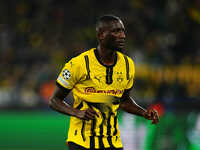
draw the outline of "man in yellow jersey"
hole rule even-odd
[[[125,43],[125,28],[120,18],[112,15],[105,15],[100,17],[96,26],[97,37],[99,44],[97,48],[93,48],[84,52],[78,56],[71,59],[70,61],[66,63],[57,79],[55,90],[49,102],[50,107],[55,110],[66,115],[70,115],[70,124],[67,141],[70,150],[122,150],[123,148],[118,127],[117,112],[118,108],[119,108],[129,113],[141,116],[152,121],[153,125],[159,122],[159,118],[157,113],[154,109],[146,110],[135,103],[135,101],[128,95],[133,85],[135,71],[134,64],[132,59],[122,53]],[[64,100],[70,91],[72,91],[74,98],[73,106],[68,105]]]

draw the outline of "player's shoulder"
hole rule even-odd
[[[127,58],[128,63],[134,64],[134,60],[129,56],[128,55],[118,51],[117,53],[120,58],[121,59],[125,59],[125,62]]]
[[[86,50],[75,57],[71,58],[75,60],[76,58],[76,60],[83,59],[84,59],[84,58],[86,55],[89,56],[92,54],[95,48],[90,48],[92,49]]]
[[[86,50],[83,52],[72,58],[71,59],[69,62],[72,62],[80,64],[80,65],[84,63],[82,62],[85,61],[85,56],[90,56],[91,55],[93,50],[94,50],[94,48],[90,48],[92,49]]]

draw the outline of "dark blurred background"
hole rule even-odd
[[[113,14],[119,16],[124,22],[126,29],[127,40],[125,53],[132,57],[135,62],[136,69],[135,84],[132,94],[135,98],[137,103],[145,107],[153,107],[157,109],[161,117],[159,126],[153,126],[145,120],[138,117],[130,116],[120,111],[119,117],[123,140],[126,150],[196,150],[200,149],[200,117],[199,113],[200,107],[200,80],[199,76],[200,72],[200,0],[114,0],[107,1],[81,0],[68,1],[66,0],[0,0],[0,6],[0,107],[0,122],[1,127],[0,132],[0,149],[5,150],[13,150],[32,149],[37,150],[44,149],[68,149],[65,145],[65,141],[68,126],[66,117],[52,111],[48,107],[48,100],[55,86],[55,81],[64,64],[71,58],[86,50],[97,46],[95,28],[95,24],[98,17],[105,14]],[[126,140],[127,136],[123,136],[127,133],[132,135]],[[65,100],[71,100],[70,96]],[[130,129],[129,132],[125,129]]]

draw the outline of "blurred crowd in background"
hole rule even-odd
[[[99,1],[89,0],[75,0],[71,1],[63,0],[17,0],[13,1],[9,0],[5,1],[0,1],[0,18],[1,22],[0,27],[0,108],[47,108],[47,101],[53,90],[57,76],[63,66],[69,59],[86,50],[97,46],[95,28],[95,24],[98,17],[105,14],[113,14],[119,16],[124,22],[126,29],[127,40],[125,53],[134,59],[136,67],[135,85],[132,94],[136,97],[136,101],[144,105],[155,104],[161,104],[167,109],[172,110],[176,107],[186,109],[185,103],[187,107],[196,108],[200,95],[200,27],[200,0],[118,0],[120,1],[112,0],[108,1],[104,0]]]

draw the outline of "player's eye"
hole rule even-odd
[[[115,29],[114,28],[113,32],[120,32],[121,29],[119,28]]]
[[[125,33],[124,29],[121,28],[117,28],[115,29],[111,32],[116,33],[124,32]]]

